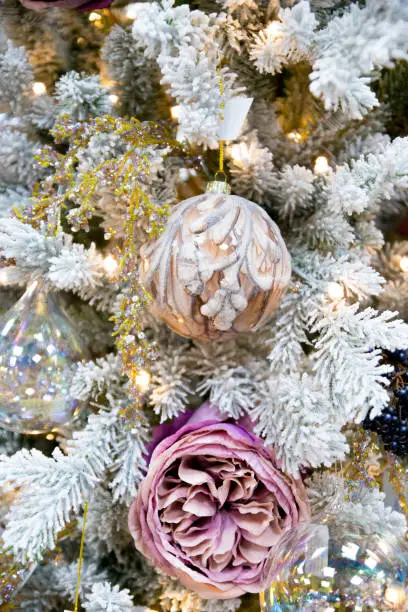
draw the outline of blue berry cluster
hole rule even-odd
[[[388,374],[391,381],[390,388],[393,396],[391,400],[390,405],[385,408],[381,414],[372,420],[368,416],[364,421],[363,425],[365,429],[376,432],[380,437],[386,450],[400,457],[408,456],[408,349],[384,353],[384,361],[393,365],[394,370]]]

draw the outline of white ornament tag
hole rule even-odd
[[[223,121],[220,118],[219,140],[235,140],[240,134],[253,100],[253,98],[248,98],[244,96],[238,96],[230,98],[226,102],[222,113],[224,117]]]

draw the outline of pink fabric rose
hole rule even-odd
[[[55,7],[71,9],[76,9],[79,11],[90,11],[100,9],[107,8],[112,4],[113,0],[20,0],[22,5],[29,9],[37,11],[41,11],[48,8]]]
[[[283,535],[300,521],[311,517],[303,484],[282,473],[273,454],[264,446],[263,441],[242,426],[223,419],[216,407],[207,402],[201,406],[177,432],[159,442],[153,452],[147,474],[129,511],[129,527],[138,549],[163,572],[178,579],[187,587],[206,599],[226,599],[263,590],[271,581],[267,571],[267,560]]]

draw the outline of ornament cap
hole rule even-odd
[[[215,180],[208,183],[207,182],[206,191],[207,193],[230,194],[231,192],[231,188],[229,184],[227,182],[225,177],[225,180],[220,180],[215,177]]]

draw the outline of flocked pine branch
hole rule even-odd
[[[0,51],[0,111],[8,111],[14,114],[22,114],[25,107],[27,108],[29,104],[32,85],[34,80],[33,71],[28,59],[25,49],[22,47],[16,47],[8,40],[7,49],[3,52]]]
[[[105,357],[84,363],[79,363],[73,376],[70,388],[70,394],[75,398],[81,401],[98,400],[101,394],[105,393],[111,398],[116,398],[123,394],[123,379],[122,374],[123,364],[119,355],[109,354]]]
[[[224,82],[225,98],[233,96],[236,75],[223,66],[219,76],[217,69],[219,62],[219,47],[217,43],[218,25],[214,15],[207,15],[200,10],[191,11],[187,5],[173,6],[173,0],[166,0],[161,4],[154,2],[143,8],[134,23],[132,32],[136,41],[145,51],[146,58],[156,58],[162,74],[162,83],[167,85],[179,108],[179,116],[180,136],[198,144],[217,146],[218,121],[220,105],[219,80],[221,75]]]
[[[149,399],[154,408],[154,412],[160,415],[162,422],[166,420],[171,419],[187,409],[188,403],[193,391],[191,383],[191,378],[188,373],[188,366],[186,346],[182,345],[177,347],[171,345],[168,351],[162,351],[161,358],[152,364],[152,375]]]
[[[118,585],[112,586],[107,582],[93,584],[91,592],[87,595],[83,605],[84,609],[88,612],[135,612],[137,610],[133,604],[132,598],[128,589],[120,589]]]
[[[382,147],[377,152],[364,155],[352,162],[350,167],[346,165],[340,167],[334,175],[329,197],[330,205],[337,209],[341,209],[347,214],[360,213],[367,209],[376,211],[383,202],[395,198],[401,198],[408,187],[408,138],[398,138]]]
[[[81,431],[74,433],[73,440],[67,444],[68,455],[64,455],[56,448],[51,458],[34,449],[32,451],[22,450],[10,457],[2,457],[0,465],[0,486],[11,485],[21,487],[17,502],[12,506],[8,516],[8,525],[2,537],[6,545],[11,547],[17,557],[34,559],[39,557],[48,549],[53,548],[58,533],[70,519],[72,514],[77,514],[85,501],[89,500],[96,485],[103,481],[106,469],[113,466],[121,452],[121,439],[130,432],[123,431],[122,421],[119,415],[120,405],[108,412],[102,410],[96,415],[90,415],[87,426]],[[134,444],[139,443],[139,464],[141,464],[144,450],[142,428],[141,435],[134,433]],[[134,479],[138,478],[135,468]]]
[[[326,27],[318,29],[316,20],[308,1],[303,0],[291,8],[279,10],[279,19],[272,22],[255,37],[251,52],[251,57],[259,71],[273,74],[280,71],[285,64],[298,62],[303,59],[309,60],[312,65],[310,90],[316,97],[322,97],[326,110],[341,110],[352,118],[360,119],[370,110],[379,104],[375,94],[370,87],[370,83],[375,77],[375,72],[382,68],[392,66],[396,60],[407,58],[408,46],[405,34],[408,21],[408,14],[404,2],[400,0],[369,0],[363,8],[354,3],[342,15],[332,18]]]
[[[406,520],[403,514],[394,510],[385,503],[386,495],[377,488],[368,488],[362,485],[353,491],[348,491],[343,480],[340,475],[327,472],[316,472],[307,482],[308,495],[312,508],[312,513],[317,516],[324,511],[340,526],[344,527],[357,525],[366,533],[379,533],[388,532],[397,537],[405,537],[407,526]]]
[[[324,465],[328,467],[337,460],[344,459],[348,448],[345,438],[332,417],[332,404],[324,386],[314,377],[307,374],[284,375],[272,376],[266,382],[263,400],[250,411],[256,422],[255,432],[265,437],[266,443],[274,448],[286,471],[297,475],[301,467],[317,467]]]
[[[67,73],[57,82],[55,95],[58,103],[58,111],[60,115],[68,114],[74,120],[83,120],[90,116],[96,116],[110,113],[112,106],[109,97],[109,91],[103,88],[100,77],[95,75],[89,76],[72,71]]]
[[[393,350],[406,347],[408,343],[408,326],[396,317],[396,313],[386,311],[380,314],[370,308],[359,311],[359,304],[348,305],[343,301],[336,303],[330,303],[320,309],[316,316],[315,322],[310,332],[320,334],[315,343],[315,368],[316,374],[322,385],[330,385],[332,400],[337,406],[337,415],[340,423],[350,420],[362,421],[369,412],[372,418],[379,414],[388,402],[389,397],[386,388],[390,382],[385,375],[393,368],[381,362],[381,351],[379,347]]]
[[[61,232],[56,236],[46,236],[29,225],[11,217],[10,219],[0,219],[1,255],[7,259],[14,259],[16,267],[23,278],[32,275],[43,275],[56,289],[77,290],[85,286],[96,286],[100,283],[103,272],[102,263],[102,258],[96,251],[94,246],[87,250],[83,245],[73,243],[70,235]]]

